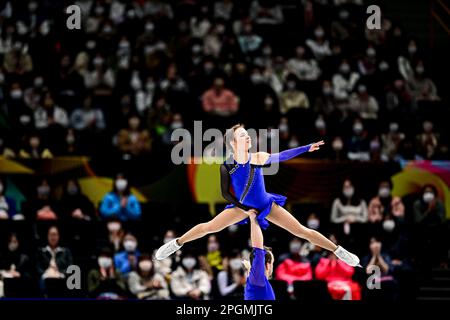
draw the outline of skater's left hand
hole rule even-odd
[[[251,220],[256,219],[256,218],[258,214],[257,210],[253,209],[249,209],[251,210],[245,211],[245,212],[249,217]]]
[[[325,144],[323,140],[320,141],[315,143],[312,143],[308,151],[309,152],[311,152],[316,151],[320,149],[320,145],[321,146]]]

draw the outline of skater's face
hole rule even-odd
[[[234,138],[234,147],[235,151],[246,151],[250,149],[251,147],[251,139],[248,133],[244,128],[241,127],[236,130],[235,129]]]
[[[271,256],[272,257],[270,262],[266,262],[265,271],[266,276],[269,280],[272,277],[273,271],[274,257],[272,253],[273,252],[269,252]]]

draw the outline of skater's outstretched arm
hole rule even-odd
[[[320,146],[324,144],[324,140],[318,142],[282,151],[278,153],[271,154],[264,152],[260,152],[256,153],[256,157],[257,164],[262,165],[268,165],[272,163],[280,162],[289,160],[306,152],[312,152],[320,149]]]

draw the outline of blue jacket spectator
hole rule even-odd
[[[123,275],[128,275],[132,271],[137,271],[138,260],[140,256],[140,252],[137,249],[138,242],[136,238],[131,234],[127,234],[124,238],[123,242],[123,246],[125,250],[118,253],[114,255],[114,261],[115,269]]]
[[[100,213],[103,218],[117,218],[123,221],[130,220],[136,220],[140,218],[141,214],[141,208],[140,204],[135,196],[131,194],[129,185],[127,180],[122,176],[124,175],[119,174],[116,179],[114,183],[114,190],[105,195],[100,206]]]

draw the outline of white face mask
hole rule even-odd
[[[350,66],[348,64],[344,64],[340,66],[340,71],[343,73],[348,73],[350,70]]]
[[[139,262],[139,267],[142,271],[147,272],[151,270],[152,266],[152,262],[148,260],[144,260],[144,261]]]
[[[240,260],[241,259],[235,258],[233,259],[231,259],[229,263],[230,264],[230,268],[233,270],[240,270],[242,266],[242,264]]]
[[[22,98],[23,92],[22,94],[22,90],[18,89],[13,89],[15,90],[12,90],[10,94],[12,99],[18,99]]]
[[[196,262],[195,258],[185,258],[182,260],[182,264],[185,268],[190,269],[194,268],[196,264]]]
[[[316,37],[320,38],[324,36],[324,31],[320,29],[319,29],[317,30],[316,30],[314,34],[315,34]]]
[[[215,251],[219,249],[219,244],[216,242],[210,242],[212,243],[208,243],[208,251],[211,252]]]
[[[288,132],[288,125],[285,123],[281,123],[279,126],[279,131],[283,133],[284,132]]]
[[[397,132],[399,128],[399,125],[396,123],[391,123],[389,126],[389,130],[392,132]]]
[[[290,252],[294,254],[298,254],[300,251],[301,247],[301,243],[295,242],[291,242],[289,246]]]
[[[119,231],[121,228],[121,227],[120,223],[116,222],[112,222],[108,223],[107,227],[108,231],[113,232]]]
[[[379,191],[378,195],[382,198],[387,198],[390,194],[390,189],[386,187],[383,187],[379,189]]]
[[[368,57],[373,57],[377,54],[376,53],[375,49],[371,48],[368,48],[366,52]]]
[[[325,129],[326,128],[326,124],[324,120],[322,119],[317,119],[315,123],[315,127],[319,130]]]
[[[3,185],[1,183],[0,185],[0,194],[2,194],[4,189]]]
[[[123,179],[117,179],[115,183],[115,185],[118,191],[124,191],[126,188],[128,183],[127,180]]]
[[[348,188],[344,188],[343,193],[345,197],[350,198],[354,195],[354,188],[352,187],[346,187]]]
[[[363,128],[362,124],[358,123],[353,126],[353,131],[356,133],[361,133],[363,130]]]
[[[308,220],[307,221],[307,227],[311,229],[316,230],[318,229],[320,225],[320,221],[317,219],[310,219]]]
[[[297,140],[295,139],[291,139],[288,144],[288,147],[291,148],[295,148],[299,146],[299,144]]]
[[[181,128],[183,128],[183,123],[180,121],[175,121],[171,123],[171,129],[174,130]]]
[[[376,140],[372,141],[371,141],[370,145],[370,149],[373,151],[379,150],[380,148],[380,142]]]
[[[98,259],[98,263],[101,268],[110,268],[112,265],[112,259],[108,257],[99,257]]]
[[[323,94],[327,96],[330,95],[331,95],[332,91],[332,88],[329,86],[324,86],[322,92],[323,90]]]
[[[14,252],[18,249],[19,245],[18,242],[10,242],[8,245],[8,247],[9,251]]]
[[[383,229],[388,232],[392,232],[393,231],[395,227],[395,223],[394,220],[384,220],[383,225]]]
[[[425,192],[423,195],[423,200],[425,203],[429,203],[434,200],[434,197],[435,199],[434,193],[430,192]]]
[[[336,139],[332,142],[332,146],[335,151],[339,151],[343,149],[343,144],[342,140],[338,139]]]
[[[123,244],[125,251],[130,252],[134,252],[136,249],[137,245],[136,241],[132,240],[125,240]]]

